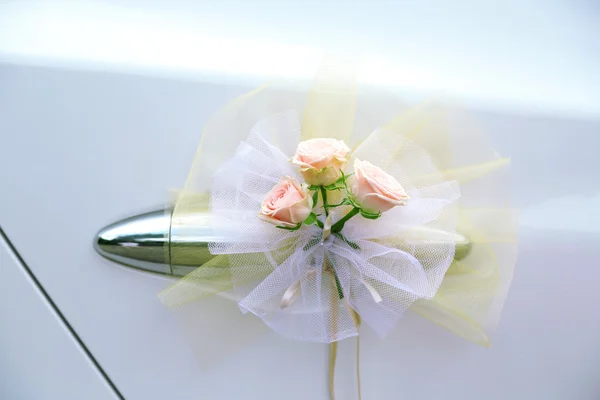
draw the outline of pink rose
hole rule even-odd
[[[262,203],[259,218],[272,224],[292,228],[298,224],[304,222],[310,214],[313,206],[313,201],[307,190],[295,179],[291,178],[285,178],[274,187],[265,197]]]
[[[355,176],[353,180],[352,189],[353,194],[357,203],[367,211],[376,212],[384,212],[396,206],[405,205],[404,201],[410,199],[405,191],[395,178],[384,171],[380,168],[368,162],[356,159],[354,163],[354,168]]]
[[[295,155],[290,162],[299,166],[301,174],[308,183],[312,185],[328,185],[334,183],[340,176],[340,171],[342,167],[347,160],[346,156],[351,151],[343,141],[329,138],[317,138],[304,141],[299,143]]]

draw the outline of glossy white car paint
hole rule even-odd
[[[440,88],[473,111],[502,154],[510,155],[515,173],[514,200],[522,210],[520,257],[513,284],[491,349],[479,348],[411,314],[384,342],[366,328],[362,337],[363,399],[503,399],[511,398],[592,400],[600,396],[597,380],[600,324],[597,312],[600,246],[600,186],[599,181],[600,113],[597,39],[600,27],[593,23],[593,4],[558,2],[499,9],[469,4],[444,10],[406,3],[396,5],[329,2],[318,12],[315,5],[232,2],[227,6],[150,2],[15,2],[0,4],[0,186],[0,225],[28,266],[122,396],[128,399],[326,399],[326,347],[283,340],[223,299],[210,299],[191,310],[211,323],[195,327],[206,339],[206,347],[193,351],[178,322],[155,296],[170,280],[113,265],[95,254],[91,242],[98,228],[123,217],[162,206],[168,199],[167,189],[181,187],[194,154],[203,122],[221,105],[271,76],[308,77],[313,73],[321,53],[329,47],[354,43],[359,51],[372,54],[372,65],[363,71],[362,79],[375,85],[389,84],[409,96]],[[338,388],[340,400],[354,398],[353,341],[341,343]],[[57,355],[56,362],[62,370],[81,369],[76,362]],[[28,383],[44,382],[42,372],[31,368]],[[1,368],[19,371],[8,357]],[[23,352],[23,360],[35,360],[36,353]],[[89,388],[100,397],[105,387]],[[312,18],[311,30],[301,21]],[[22,390],[16,380],[10,390]]]

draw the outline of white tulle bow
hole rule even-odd
[[[290,160],[300,139],[300,123],[294,111],[272,116],[256,125],[246,140],[239,145],[234,156],[215,173],[211,191],[211,210],[215,235],[226,240],[209,245],[211,253],[227,255],[230,260],[232,278],[241,311],[254,313],[274,330],[287,337],[306,341],[327,343],[357,335],[357,327],[351,312],[356,311],[364,322],[382,336],[391,330],[409,306],[417,299],[432,299],[454,257],[454,243],[428,242],[415,229],[425,227],[455,232],[457,201],[460,195],[457,182],[444,179],[424,150],[409,140],[398,135],[392,137],[383,130],[377,130],[370,135],[352,152],[352,156],[380,166],[397,179],[410,197],[405,207],[395,207],[375,220],[354,218],[347,222],[340,236],[334,234],[323,240],[322,228],[306,225],[293,232],[281,230],[257,217],[258,210],[266,193],[286,175],[303,180]],[[331,210],[332,221],[339,220],[348,209],[341,207]]]

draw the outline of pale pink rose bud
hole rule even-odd
[[[357,203],[367,211],[376,212],[385,212],[396,206],[405,205],[405,200],[410,199],[398,181],[380,168],[368,162],[356,159],[354,163],[354,170],[355,174],[352,185],[352,192]]]
[[[265,197],[261,205],[261,209],[259,214],[259,218],[267,222],[277,225],[292,228],[298,224],[304,222],[310,214],[313,206],[313,201],[307,190],[295,179],[287,177],[277,184]]]
[[[334,183],[340,176],[340,170],[347,161],[346,157],[350,151],[348,147],[343,141],[329,138],[318,138],[299,142],[296,153],[291,162],[300,167],[300,171],[306,182],[312,185],[323,186]]]

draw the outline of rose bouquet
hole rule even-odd
[[[261,206],[260,218],[275,225],[279,228],[290,230],[299,230],[303,223],[309,225],[315,224],[323,230],[323,241],[327,239],[331,233],[341,235],[344,224],[355,215],[359,214],[365,218],[374,219],[381,217],[381,213],[387,211],[396,206],[403,206],[409,198],[399,182],[380,168],[366,161],[354,160],[354,173],[344,174],[343,168],[350,150],[342,140],[317,138],[301,142],[291,163],[300,166],[300,172],[307,184],[301,184],[294,178],[287,177],[275,186],[267,195]],[[332,226],[329,209],[342,206],[352,206],[351,210]],[[337,204],[330,204],[327,200],[327,193],[333,191],[342,191],[342,201]],[[321,195],[321,207],[326,219],[321,222],[320,215],[313,212],[319,201]],[[352,191],[347,185],[352,180]]]
[[[356,314],[382,336],[392,328],[412,302],[419,298],[432,298],[453,258],[455,244],[449,241],[421,242],[415,236],[425,228],[453,233],[456,222],[456,201],[460,196],[457,182],[443,178],[425,153],[409,140],[398,137],[393,140],[400,148],[388,146],[390,133],[383,129],[374,132],[352,151],[341,139],[317,138],[299,141],[300,123],[294,111],[272,115],[257,124],[213,177],[210,208],[215,235],[227,239],[209,244],[211,254],[227,256],[241,311],[255,313],[275,330],[288,337],[302,340],[329,343],[357,334]],[[273,145],[279,138],[287,138],[283,149]],[[427,179],[420,182],[413,178],[416,174]],[[411,155],[397,156],[407,150]],[[384,168],[374,165],[378,160]]]

